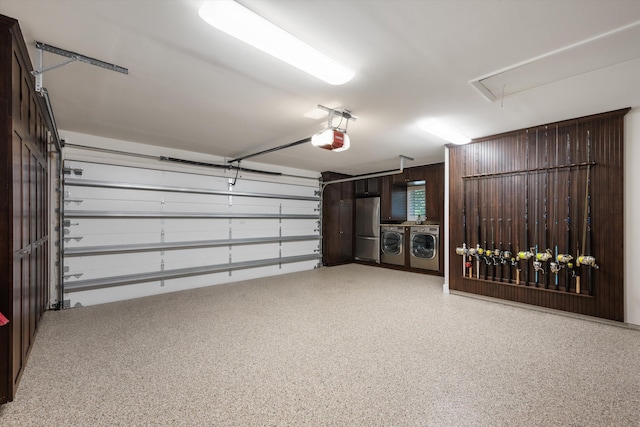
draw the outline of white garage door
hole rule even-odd
[[[320,242],[318,180],[308,179],[303,183],[284,183],[276,179],[262,180],[254,174],[249,180],[200,174],[84,161],[64,160],[63,245],[63,291],[65,307],[88,305],[316,268],[320,265]]]

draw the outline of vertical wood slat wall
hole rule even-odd
[[[0,404],[13,399],[37,330],[40,319],[48,303],[48,222],[47,218],[48,190],[47,144],[49,134],[43,114],[44,109],[40,98],[35,91],[34,80],[30,73],[32,68],[17,21],[0,15],[0,114],[0,157],[2,164],[0,175],[0,240],[2,247],[0,254],[0,310],[11,322],[0,328]]]
[[[623,276],[623,147],[624,116],[629,110],[625,109],[531,128],[477,140],[465,146],[451,146],[449,150],[450,180],[450,247],[449,283],[450,289],[619,321],[624,321]],[[539,254],[549,248],[554,258],[544,264],[544,272],[533,269],[533,260],[490,264],[480,257],[466,257],[473,265],[463,273],[463,256],[456,254],[456,247],[462,247],[464,242],[468,248],[478,247],[516,252],[538,247]],[[567,253],[577,258],[578,254],[595,256],[598,269],[585,266],[569,268],[565,264],[557,275],[550,272],[549,263],[556,259],[556,246],[559,254]],[[515,282],[520,269],[520,283]]]

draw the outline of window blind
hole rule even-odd
[[[407,219],[410,221],[415,221],[419,214],[422,219],[426,219],[426,196],[425,185],[418,185],[416,186],[409,186],[407,189]]]

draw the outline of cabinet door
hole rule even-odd
[[[359,180],[355,181],[355,192],[357,197],[367,196],[367,184],[366,180],[362,179],[363,180]]]
[[[427,179],[431,165],[426,165],[424,166],[420,166],[408,168],[405,168],[402,174],[394,175],[394,183],[399,184],[403,184],[407,185],[409,183],[419,181],[423,181]]]
[[[323,263],[326,265],[332,265],[351,262],[353,255],[353,203],[354,182],[345,182],[328,186],[324,191],[323,198],[322,226],[323,248]]]
[[[394,184],[394,175],[380,177],[381,222],[401,222],[406,220],[407,211],[406,210],[406,186],[402,185]]]
[[[368,178],[367,181],[367,191],[369,196],[376,196],[380,195],[380,185],[379,183],[380,179],[378,178]]]
[[[325,210],[323,217],[323,263],[326,265],[333,265],[352,261],[353,251],[353,202],[349,200],[330,201]]]
[[[353,200],[342,200],[338,209],[339,213],[339,248],[337,248],[337,256],[340,262],[351,262],[353,257]]]
[[[437,221],[443,221],[444,215],[444,163],[439,163],[431,166],[428,170],[426,177],[426,202],[427,216],[430,220]]]
[[[363,197],[380,196],[380,180],[377,176],[376,178],[368,178],[355,181],[355,187],[356,197]]]

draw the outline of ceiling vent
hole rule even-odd
[[[486,76],[471,81],[470,83],[492,102],[504,97],[564,79],[593,71],[634,59],[640,58],[640,20],[631,24],[559,49],[509,67]]]

